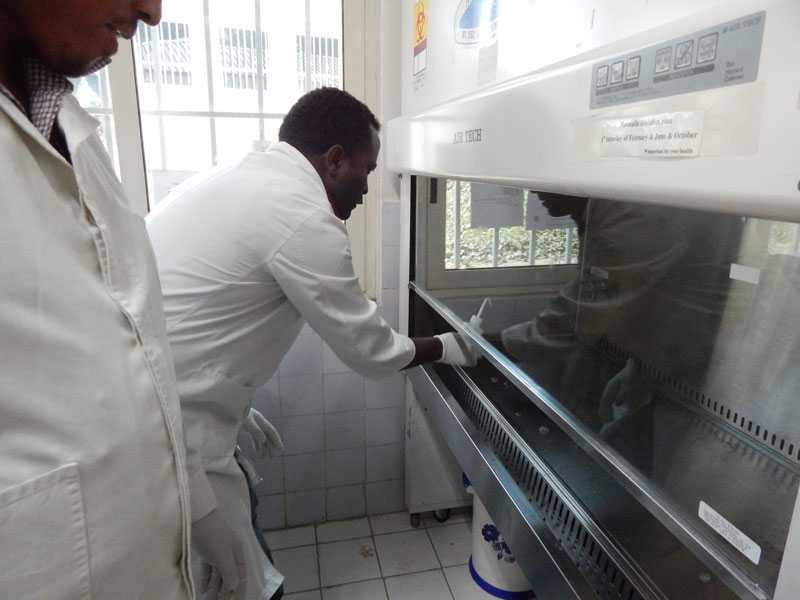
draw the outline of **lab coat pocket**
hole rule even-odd
[[[0,597],[18,600],[91,600],[88,542],[78,465],[71,463],[0,492]]]

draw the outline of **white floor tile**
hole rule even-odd
[[[314,590],[320,587],[318,572],[317,551],[315,545],[297,548],[280,550],[273,552],[276,567],[285,577],[284,587],[286,593]]]
[[[367,518],[360,518],[358,519],[339,521],[333,521],[317,525],[317,536],[319,543],[326,543],[365,537],[369,537],[371,532]]]
[[[387,514],[371,516],[370,521],[374,535],[378,535],[403,531],[412,530],[413,528],[410,523],[410,515],[406,512],[399,512]]]
[[[471,576],[467,565],[445,568],[444,570],[445,576],[454,596],[455,600],[489,600],[494,597],[488,594],[475,584]]]
[[[321,596],[320,594],[320,590],[316,590],[307,592],[284,595],[282,600],[320,600]]]
[[[384,577],[393,576],[441,568],[425,530],[416,530],[377,536],[375,538],[382,572]]]
[[[389,595],[389,600],[453,600],[443,574],[440,570],[426,572],[385,579]]]
[[[310,545],[314,545],[316,542],[313,526],[306,526],[294,528],[270,531],[266,532],[266,536],[269,547],[272,551]]]
[[[457,523],[455,524],[429,529],[428,532],[442,566],[447,567],[466,564],[471,553],[472,539],[472,535],[470,525],[466,523]]]
[[[378,578],[381,576],[374,546],[371,537],[353,540],[318,545],[320,560],[320,567],[322,586],[326,587]]]
[[[375,580],[351,584],[330,588],[326,588],[322,590],[322,596],[323,600],[386,600],[386,596],[383,579]]]

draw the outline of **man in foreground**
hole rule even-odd
[[[366,106],[342,90],[327,87],[307,93],[288,113],[279,132],[280,141],[264,152],[250,154],[238,164],[189,181],[174,192],[146,220],[156,255],[163,288],[168,334],[175,358],[189,446],[200,450],[217,497],[227,497],[230,522],[245,523],[240,507],[249,505],[245,478],[234,456],[240,425],[253,414],[249,406],[256,387],[269,380],[305,323],[309,323],[347,365],[366,376],[379,377],[418,364],[437,360],[460,365],[473,365],[476,358],[463,340],[452,333],[430,338],[409,338],[395,331],[380,317],[377,305],[364,295],[355,276],[345,221],[367,191],[367,175],[375,168],[380,146],[378,121]],[[251,526],[240,530],[246,546],[258,547]],[[261,598],[258,590],[246,598]],[[260,569],[248,563],[248,572]]]
[[[213,493],[198,460],[187,460],[173,365],[166,339],[157,271],[142,219],[131,211],[97,134],[98,123],[78,106],[67,77],[83,76],[103,67],[117,50],[119,37],[131,39],[140,20],[152,26],[160,20],[161,0],[60,0],[56,2],[9,0],[0,3],[0,176],[3,185],[0,224],[0,453],[0,591],[2,598],[51,600],[139,598],[165,600],[193,598],[188,562],[191,519],[196,521],[192,540],[222,574],[221,591],[233,593],[240,585],[235,540],[216,509]]]

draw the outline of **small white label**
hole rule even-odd
[[[700,519],[706,523],[754,564],[758,566],[761,556],[761,548],[751,539],[721,515],[703,501],[700,501],[698,514]]]
[[[704,113],[700,111],[667,113],[637,117],[604,120],[599,123],[594,144],[597,155],[604,157],[688,158],[698,156],[702,142],[704,121]]]
[[[523,225],[524,201],[524,194],[522,190],[494,185],[478,183],[471,183],[471,228],[498,228],[518,226]]]
[[[734,280],[740,281],[754,285],[758,285],[760,280],[760,269],[758,268],[732,263],[730,269],[730,278]]]

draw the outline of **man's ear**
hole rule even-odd
[[[337,176],[342,167],[342,164],[345,158],[345,153],[344,148],[340,145],[335,145],[328,149],[325,155],[327,169],[330,175],[334,177]]]

